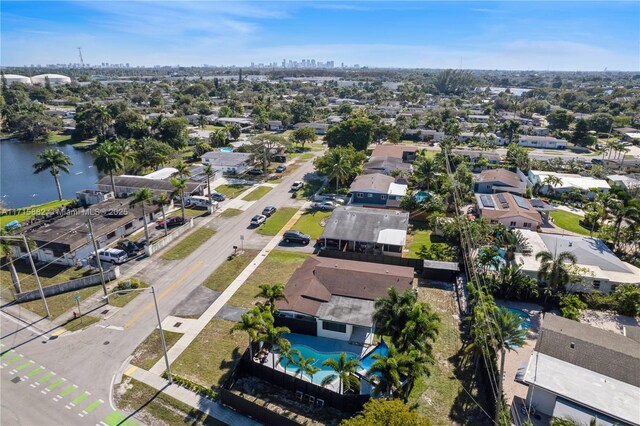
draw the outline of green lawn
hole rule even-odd
[[[309,256],[306,254],[297,253],[275,250],[274,249],[231,298],[228,303],[233,306],[251,308],[257,300],[255,296],[259,293],[259,286],[262,284],[274,285],[272,284],[285,284],[294,272],[304,261]]]
[[[448,243],[443,238],[432,234],[431,230],[427,230],[427,223],[423,221],[413,221],[412,223],[414,231],[413,235],[408,235],[408,244],[409,252],[405,257],[414,258],[419,258],[417,253],[424,244],[427,247],[434,243]]]
[[[202,228],[196,230],[167,251],[161,256],[162,259],[167,260],[175,260],[184,259],[215,234],[215,231],[208,228]]]
[[[232,259],[226,261],[215,270],[205,281],[203,285],[208,288],[215,291],[224,291],[237,276],[242,272],[260,251],[255,250],[245,250],[244,254],[236,256]]]
[[[464,390],[466,387],[476,400],[483,401],[483,395],[478,396],[478,389],[472,382],[473,366],[461,362],[460,352],[462,345],[461,334],[458,327],[455,297],[452,292],[441,289],[418,287],[418,300],[429,304],[441,318],[439,334],[433,345],[433,354],[436,362],[430,366],[430,375],[418,379],[409,398],[409,404],[417,403],[417,411],[430,419],[433,425],[470,424],[479,424],[483,415],[479,408]]]
[[[102,292],[101,286],[97,285],[79,290],[78,292],[74,291],[54,296],[47,297],[46,299],[49,309],[51,315],[50,320],[54,319],[71,310],[77,310],[76,305],[75,296],[79,295],[82,301],[83,300],[91,296],[98,291]],[[45,311],[41,299],[36,300],[20,304],[20,308],[25,308],[41,316],[45,316]],[[69,320],[72,317],[70,313]]]
[[[299,220],[293,225],[292,229],[297,230],[306,234],[310,235],[313,240],[319,238],[323,231],[323,227],[320,222],[331,215],[331,212],[327,212],[315,210],[303,213]]]
[[[98,271],[90,268],[65,267],[56,265],[50,265],[39,270],[38,274],[41,283],[43,287],[68,281],[74,279],[98,273]],[[37,282],[32,274],[33,272],[29,264],[19,261],[14,263],[21,285],[21,289],[23,292],[37,289]],[[0,281],[3,297],[12,300],[13,298],[14,287],[9,269],[4,264],[4,259],[2,263],[3,267],[0,270]]]
[[[219,130],[224,128],[224,126],[206,125],[208,126],[205,126],[204,130],[213,131]]]
[[[163,353],[159,330],[156,329],[134,350],[131,364],[135,365],[146,370],[150,369],[163,357]],[[182,336],[182,334],[164,330],[165,343],[168,351]]]
[[[245,332],[230,333],[231,329],[235,323],[230,321],[214,318],[204,328],[187,348],[172,364],[172,372],[205,387],[214,389],[222,385],[235,366],[248,344],[248,338]]]
[[[188,424],[192,426],[221,426],[225,424],[178,400],[143,383],[129,377],[125,377],[122,383],[118,385],[118,391],[114,395],[116,406],[126,412],[134,412],[147,424],[169,425]],[[126,426],[138,423],[130,423],[121,413],[115,412],[111,416],[115,421],[108,423]]]
[[[323,185],[323,180],[314,180],[306,182],[302,189],[298,191],[294,194],[296,199],[301,199],[308,198],[315,194],[315,192],[319,190]]]
[[[243,211],[239,209],[229,208],[225,209],[220,215],[222,217],[233,217],[239,215],[243,213]]]
[[[303,153],[299,158],[298,160],[301,161],[306,161],[315,157],[316,156],[312,153],[306,152],[308,153]]]
[[[99,319],[88,315],[84,315],[80,317],[68,321],[62,326],[69,331],[77,331],[87,327],[99,321]]]
[[[62,201],[54,201],[42,204],[8,210],[12,214],[3,214],[0,218],[0,226],[4,227],[5,224],[15,220],[21,222],[31,218],[37,215],[45,215],[48,211],[65,206],[73,202],[73,200],[64,200]]]
[[[578,222],[582,220],[582,216],[572,213],[561,210],[557,210],[550,213],[550,215],[553,219],[555,225],[563,229],[580,234],[585,235],[590,235],[590,231],[583,227]]]
[[[243,198],[243,200],[248,201],[254,201],[258,200],[268,193],[273,189],[272,187],[264,186],[259,186],[259,187],[252,191]]]
[[[71,141],[71,136],[69,135],[60,134],[50,133],[48,138],[48,142],[53,143],[65,143]]]
[[[213,190],[222,194],[227,198],[235,198],[243,192],[247,190],[251,185],[241,184],[229,184],[225,185],[220,185]]]
[[[127,305],[131,301],[138,296],[142,292],[136,291],[120,294],[114,294],[109,296],[109,304],[116,307],[123,307]],[[140,282],[137,288],[141,289],[149,286]]]
[[[267,220],[263,225],[258,228],[257,232],[262,235],[275,236],[286,224],[297,211],[297,208],[282,208],[278,210],[270,217]]]

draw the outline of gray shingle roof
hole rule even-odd
[[[322,234],[320,238],[335,239],[339,239],[345,241],[355,241],[371,243],[377,243],[380,232],[385,229],[407,230],[409,218],[409,213],[405,212],[381,209],[346,206],[335,209],[332,214],[327,220]]]

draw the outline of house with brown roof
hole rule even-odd
[[[375,300],[385,296],[392,287],[401,292],[412,287],[414,276],[413,268],[409,267],[362,262],[323,257],[309,257],[294,273],[285,286],[284,293],[286,298],[277,302],[278,315],[277,324],[287,324],[292,332],[364,344],[372,344],[374,331],[373,317]]]
[[[401,159],[402,161],[411,163],[415,160],[417,152],[420,150],[420,147],[411,145],[391,144],[378,144],[374,149],[371,155],[371,158],[380,157],[391,157]]]
[[[526,405],[534,407],[536,412],[556,418],[570,418],[581,424],[590,424],[594,418],[597,425],[640,425],[640,411],[638,407],[638,398],[640,394],[640,342],[629,337],[547,313],[544,318],[539,338],[521,380],[528,386]]]
[[[522,172],[515,173],[505,169],[493,169],[489,170],[485,170],[474,177],[474,193],[488,194],[504,192],[508,192],[521,196],[525,194],[528,180]]]
[[[349,203],[353,205],[396,208],[400,206],[400,200],[406,194],[408,186],[397,182],[396,178],[379,173],[374,173],[357,176],[351,185],[349,193],[351,198]]]
[[[500,193],[496,194],[475,194],[479,216],[491,222],[498,222],[510,229],[518,228],[535,230],[543,221],[541,213],[531,204],[531,201],[522,197],[508,193]]]

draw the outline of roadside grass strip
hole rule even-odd
[[[119,412],[114,411],[100,422],[101,425],[112,426],[138,426],[138,423],[130,419],[126,416]]]
[[[69,410],[77,405],[83,401],[91,395],[89,392],[85,391],[80,395],[75,398],[75,399],[65,406],[65,408],[69,409]]]
[[[63,384],[63,383],[67,380],[62,378],[53,383],[41,391],[41,393],[45,394],[57,388]]]
[[[25,380],[33,377],[39,373],[45,370],[43,366],[40,366],[40,367],[28,373],[24,376],[23,377]]]

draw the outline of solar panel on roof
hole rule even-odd
[[[503,209],[504,207],[505,209],[509,207],[509,205],[504,195],[505,194],[497,194],[498,201],[501,203]]]
[[[484,207],[493,208],[495,207],[495,205],[491,196],[487,195],[482,195],[481,194],[480,199]]]
[[[517,205],[522,208],[528,210],[529,208],[524,198],[517,196],[514,195],[513,197]]]
[[[531,205],[535,208],[544,208],[545,206],[545,205],[541,200],[533,199],[534,200],[530,200]]]

